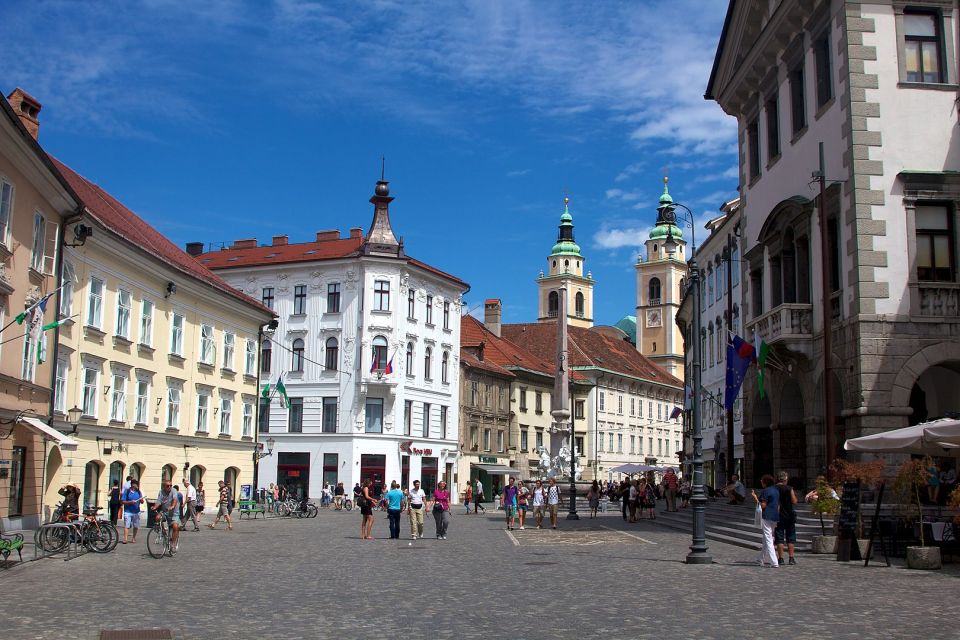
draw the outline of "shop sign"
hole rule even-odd
[[[288,478],[292,478],[299,477],[300,475],[300,470],[288,470],[286,474]]]
[[[413,441],[403,441],[399,443],[399,449],[401,453],[406,453],[416,455],[432,456],[432,449],[418,449],[413,447]]]
[[[479,456],[480,463],[493,464],[497,464],[499,460],[495,457],[487,456]]]

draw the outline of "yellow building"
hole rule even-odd
[[[18,88],[5,100],[0,96],[0,328],[0,451],[0,529],[6,531],[35,527],[40,519],[46,450],[57,450],[60,442],[69,440],[48,426],[51,397],[51,366],[49,361],[38,363],[36,350],[40,340],[27,340],[30,325],[37,321],[38,329],[55,318],[56,296],[50,297],[44,312],[34,315],[40,301],[55,291],[62,217],[71,215],[77,207],[76,197],[37,144],[39,103]],[[21,325],[13,320],[24,311],[29,313]]]
[[[231,287],[161,235],[114,198],[61,163],[53,161],[83,203],[83,214],[65,230],[68,238],[78,237],[76,225],[90,227],[93,235],[64,249],[64,296],[59,311],[68,321],[60,327],[57,347],[50,357],[56,369],[53,412],[58,429],[70,431],[67,417],[74,406],[80,410],[75,453],[49,452],[46,509],[56,505],[58,488],[69,481],[83,488],[83,504],[106,506],[109,487],[129,475],[139,479],[146,497],[156,496],[162,477],[178,482],[188,475],[194,483],[205,482],[209,502],[214,497],[218,479],[228,479],[235,489],[254,482],[259,339],[262,327],[273,319],[272,311]]]

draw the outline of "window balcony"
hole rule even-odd
[[[745,324],[745,330],[747,337],[756,333],[757,337],[771,345],[781,344],[788,349],[802,353],[812,358],[813,325],[813,304],[787,303],[778,306],[772,310]],[[759,348],[759,341],[755,347]]]
[[[918,310],[920,316],[947,318],[960,316],[960,284],[944,282],[938,283],[922,282],[918,286]]]

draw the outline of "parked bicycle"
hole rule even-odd
[[[293,499],[288,499],[285,501],[275,503],[275,512],[280,516],[288,516],[312,518],[318,517],[319,509],[315,504],[308,502],[303,502]]]
[[[150,529],[147,538],[147,546],[148,552],[154,559],[159,559],[166,555],[171,557],[177,553],[179,543],[173,544],[171,537],[171,529],[168,516],[161,513],[157,513],[154,527]]]
[[[70,526],[42,527],[36,532],[35,542],[44,552],[55,553],[63,550],[71,543],[79,544],[96,553],[106,553],[115,549],[119,542],[119,534],[116,528],[110,521],[97,518],[97,512],[103,509],[99,507],[85,509],[83,514],[65,513],[61,502],[56,508],[50,524],[65,524]]]

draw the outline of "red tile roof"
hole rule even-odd
[[[467,315],[461,318],[461,347],[475,347],[482,343],[484,344],[484,361],[491,362],[502,367],[518,367],[551,377],[555,377],[555,366],[543,358],[502,337],[498,337],[487,329],[485,325],[472,316]]]
[[[569,331],[569,339],[568,348],[571,365],[575,367],[594,367],[604,369],[625,375],[671,386],[682,388],[683,382],[655,364],[637,351],[633,345],[625,340],[619,341],[593,330],[570,326]],[[526,324],[506,324],[502,326],[502,335],[511,342],[524,345],[525,348],[548,362],[555,363],[557,325],[553,323],[528,323]]]
[[[462,347],[460,356],[461,360],[461,364],[471,368],[483,370],[503,377],[512,378],[516,376],[513,373],[486,359],[481,360]]]
[[[358,257],[364,241],[364,237],[299,243],[241,248],[232,247],[205,253],[195,259],[211,270],[319,261]],[[427,271],[451,281],[465,289],[470,289],[467,283],[452,275],[408,256],[403,259],[411,265]]]
[[[53,163],[83,203],[90,215],[111,232],[186,275],[223,292],[250,306],[271,316],[275,315],[271,310],[228,284],[221,278],[192,258],[159,232],[100,187],[81,176],[51,155]]]

